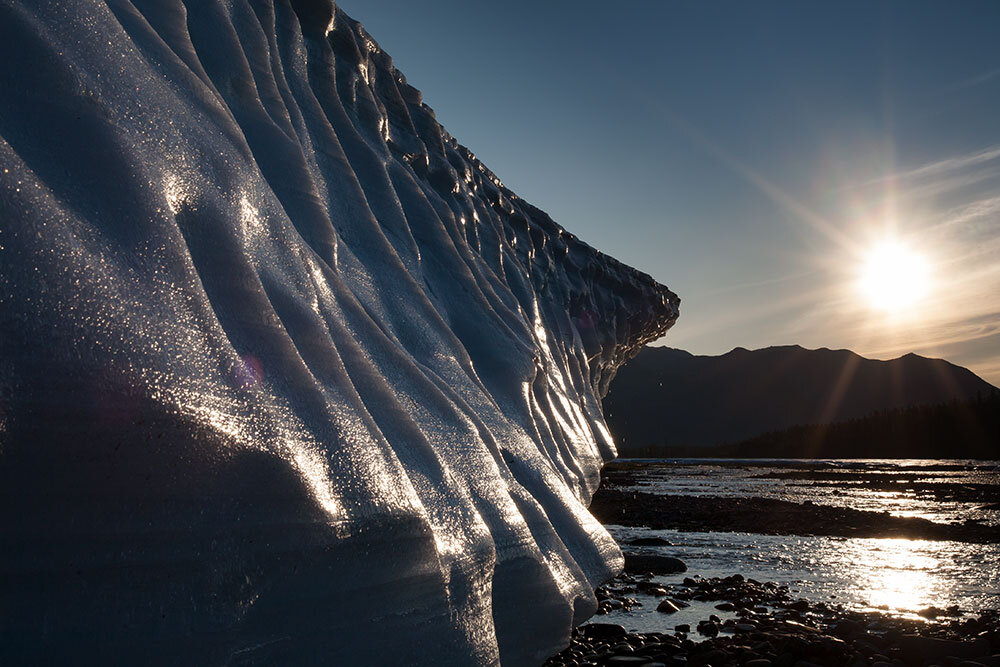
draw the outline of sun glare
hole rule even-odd
[[[874,246],[867,255],[858,286],[873,308],[889,312],[897,312],[917,304],[928,292],[929,272],[928,265],[923,257],[897,242],[889,241]]]

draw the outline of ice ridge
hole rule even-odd
[[[616,454],[599,407],[616,368],[646,342],[662,335],[677,317],[678,298],[651,278],[594,250],[517,196],[438,124],[433,113],[362,27],[329,2],[298,0],[42,0],[0,3],[0,656],[13,664],[535,664],[567,642],[571,627],[595,611],[593,588],[622,566],[619,548],[586,510],[602,464]]]

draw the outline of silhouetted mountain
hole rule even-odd
[[[862,417],[877,411],[908,406],[938,404],[990,394],[997,389],[968,370],[945,361],[912,354],[888,361],[869,360],[847,350],[808,350],[799,346],[780,346],[751,351],[739,347],[722,356],[696,356],[682,350],[663,347],[646,347],[617,374],[604,401],[605,416],[623,457],[658,446],[704,446],[741,441],[768,432],[805,424],[823,424]]]

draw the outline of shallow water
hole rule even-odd
[[[816,503],[869,511],[884,512],[903,517],[919,517],[941,522],[974,520],[989,525],[1000,525],[1000,506],[995,506],[1000,499],[1000,464],[995,461],[912,459],[904,460],[886,460],[666,459],[662,465],[649,466],[654,460],[626,460],[625,464],[644,463],[636,472],[636,490],[664,494],[697,496],[762,497],[799,502],[810,500]],[[940,492],[947,490],[964,499],[934,497],[934,489]]]
[[[647,551],[679,557],[689,566],[686,574],[656,577],[661,582],[678,582],[686,576],[714,577],[740,573],[747,577],[788,585],[793,596],[862,611],[877,610],[900,616],[917,617],[917,612],[932,606],[946,608],[954,604],[967,613],[1000,607],[1000,545],[922,540],[763,535],[751,533],[686,532],[607,525],[610,532],[621,544],[635,537],[662,537],[673,545],[654,548],[625,547],[634,551]],[[921,484],[989,485],[975,488],[989,495],[1000,482],[1000,473],[992,462],[916,461],[797,461],[789,462],[672,460],[645,469],[637,477],[637,489],[661,494],[767,497],[888,512],[900,516],[918,516],[937,521],[960,521],[975,519],[994,524],[1000,519],[997,510],[983,508],[983,501],[936,501],[933,493],[914,494],[907,491],[872,492],[865,483],[866,476],[918,476]],[[629,613],[613,612],[594,620],[620,622],[631,630],[646,631],[697,621],[717,612],[711,603],[700,604],[667,617],[656,612],[656,597],[636,595],[644,606]],[[815,473],[845,474],[851,481],[790,479],[786,476],[811,476]]]

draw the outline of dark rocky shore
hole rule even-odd
[[[923,610],[926,620],[901,619],[882,614],[847,611],[839,606],[793,598],[786,586],[748,579],[738,574],[723,578],[705,579],[690,576],[677,585],[654,582],[651,573],[625,573],[596,591],[603,610],[629,608],[639,603],[630,595],[640,591],[661,598],[658,608],[663,614],[662,632],[629,633],[621,624],[593,623],[576,628],[570,646],[545,662],[551,666],[619,666],[654,667],[690,665],[696,667],[821,667],[891,667],[939,665],[946,667],[1000,667],[1000,616],[995,609],[974,614],[956,608]],[[713,613],[694,626],[670,624],[670,614],[694,602],[714,602],[716,609],[736,616],[723,620]]]
[[[612,612],[615,623],[593,623],[576,628],[570,647],[550,659],[547,665],[742,667],[878,666],[1000,667],[1000,612],[994,609],[925,608],[908,617],[843,607],[832,594],[828,601],[804,600],[785,585],[746,578],[740,574],[708,579],[689,572],[680,560],[656,553],[649,547],[671,546],[670,541],[658,536],[637,536],[622,542],[626,551],[625,572],[596,591],[599,602],[598,617]],[[605,468],[603,482],[589,509],[604,524],[701,532],[741,532],[774,535],[923,539],[985,544],[1000,544],[1000,528],[975,521],[946,523],[816,503],[764,497],[661,495],[641,490],[664,468],[662,463],[624,461]],[[997,502],[1000,489],[996,484],[958,483],[926,477],[930,471],[919,469],[874,475],[867,472],[833,471],[805,463],[799,468],[764,472],[756,477],[784,479],[793,484],[829,487],[832,496],[844,491],[847,484],[862,485],[869,491],[901,492],[942,502],[971,502],[986,508]],[[640,618],[644,632],[627,631],[628,618]],[[659,575],[682,572],[689,576],[664,581]]]

